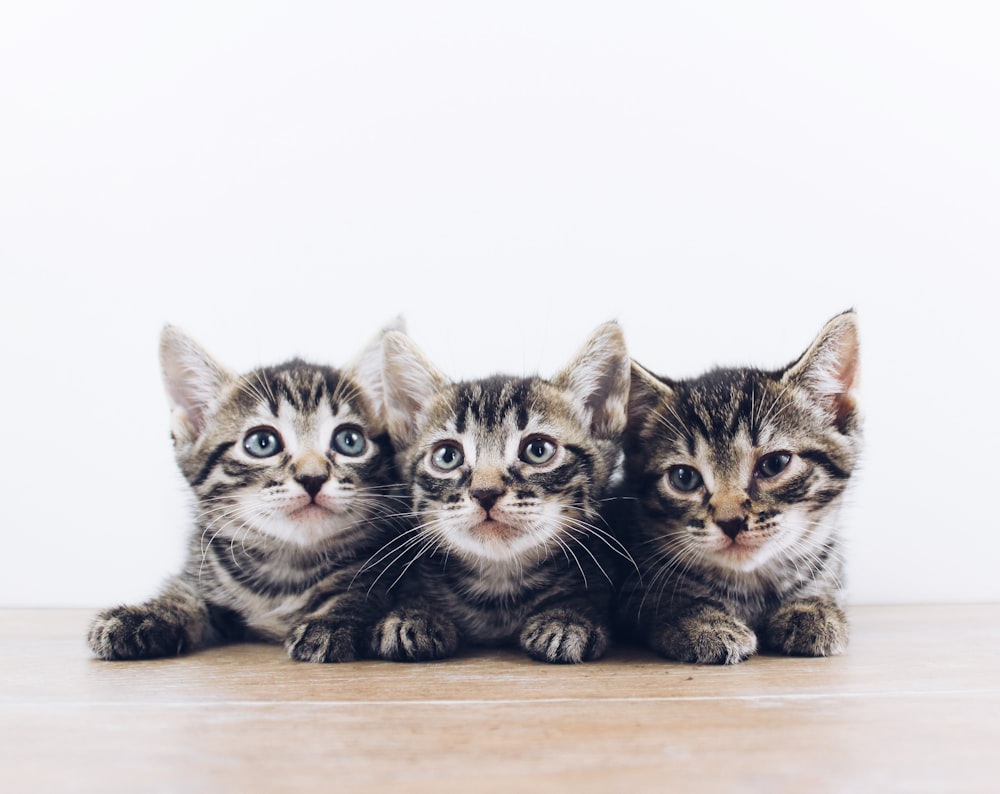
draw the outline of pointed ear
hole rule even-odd
[[[842,430],[847,420],[856,409],[854,391],[858,381],[859,341],[856,314],[852,311],[847,311],[831,319],[803,355],[782,373],[782,382],[798,384],[813,393],[823,408],[827,411]]]
[[[369,342],[353,362],[345,368],[346,372],[362,389],[369,400],[372,408],[378,417],[384,421],[386,417],[386,406],[383,359],[383,339],[391,332],[405,334],[405,323],[402,316],[397,316],[379,331]]]
[[[674,396],[674,390],[669,384],[635,361],[631,361],[631,381],[628,411],[628,425],[630,429],[640,429],[651,412],[657,411],[660,404]]]
[[[593,434],[600,439],[617,439],[625,429],[629,389],[629,358],[622,330],[617,323],[609,322],[598,327],[584,345],[570,364],[553,379],[554,384],[570,392],[578,403],[584,407]]]
[[[224,386],[234,380],[236,376],[218,363],[194,340],[176,327],[166,326],[160,334],[160,355],[162,371],[171,409],[172,430],[176,440],[183,442],[193,442],[205,428],[208,413],[217,400]]]
[[[382,339],[384,399],[385,414],[390,436],[398,447],[407,446],[414,441],[416,433],[415,419],[422,409],[427,406],[434,396],[449,385],[449,381],[424,355],[409,337],[397,331],[390,331]]]

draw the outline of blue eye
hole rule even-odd
[[[668,472],[668,479],[671,485],[676,489],[684,493],[688,493],[696,491],[703,485],[703,479],[699,472],[694,468],[687,466],[672,466]]]
[[[277,431],[269,427],[261,427],[250,431],[244,439],[243,446],[248,454],[256,458],[266,458],[277,454],[283,450],[283,444]]]
[[[532,465],[542,465],[550,461],[554,456],[557,450],[556,444],[547,438],[541,436],[537,436],[528,439],[523,445],[520,454],[521,460]]]
[[[339,428],[334,434],[331,443],[332,448],[337,452],[348,457],[356,457],[362,455],[368,446],[365,437],[359,428],[351,426]]]
[[[761,459],[758,464],[755,471],[756,476],[764,479],[768,479],[776,476],[786,469],[791,460],[791,454],[786,452],[777,452],[768,455]]]
[[[460,446],[453,442],[443,442],[435,447],[431,453],[430,460],[433,467],[441,471],[452,471],[462,465],[464,461],[464,455]]]

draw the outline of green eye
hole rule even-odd
[[[768,479],[776,476],[786,469],[791,460],[791,454],[786,452],[777,452],[766,456],[760,460],[756,468],[755,473],[759,478]]]
[[[464,455],[460,446],[453,442],[443,442],[435,447],[432,451],[430,457],[431,464],[434,468],[444,472],[455,470],[464,463]]]
[[[520,454],[521,460],[532,465],[542,465],[550,461],[554,456],[557,450],[557,445],[546,437],[536,436],[527,440],[523,445]]]
[[[359,428],[351,426],[338,429],[334,434],[331,443],[332,448],[337,452],[348,457],[357,457],[363,454],[368,446],[365,437]]]
[[[244,439],[243,446],[248,454],[256,458],[266,458],[277,454],[283,450],[283,445],[277,430],[269,427],[261,427],[250,431]]]
[[[684,493],[689,493],[697,490],[703,485],[703,479],[699,472],[694,468],[687,466],[673,466],[668,472],[668,479],[671,485],[676,489]]]

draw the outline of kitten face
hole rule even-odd
[[[573,545],[562,536],[581,530],[592,520],[594,458],[598,454],[589,438],[589,429],[579,421],[561,391],[540,381],[496,379],[455,385],[439,396],[421,426],[422,432],[406,456],[414,485],[414,509],[426,515],[425,529],[448,550],[467,558],[499,561],[547,554],[553,546]]]
[[[628,358],[620,328],[611,323],[598,329],[575,360],[554,379],[496,377],[453,385],[432,366],[406,336],[386,336],[386,409],[391,434],[400,451],[400,465],[404,478],[412,485],[415,510],[420,516],[423,549],[455,554],[470,562],[506,562],[512,570],[558,551],[570,558],[581,551],[575,538],[594,530],[598,500],[620,455],[620,437],[625,425],[628,382]]]
[[[381,421],[352,375],[298,361],[238,376],[223,369],[180,332],[166,329],[162,349],[164,370],[173,404],[175,448],[180,466],[199,501],[199,519],[206,543],[221,538],[236,543],[253,541],[261,536],[308,549],[363,530],[366,520],[382,509],[379,488],[391,482],[391,451]]]
[[[834,513],[856,462],[859,440],[859,422],[851,393],[855,375],[857,343],[852,316],[841,315],[801,360],[780,373],[748,369],[718,370],[692,380],[672,382],[657,378],[635,364],[633,368],[633,395],[626,444],[627,475],[636,486],[646,514],[660,533],[655,544],[661,557],[681,565],[738,572],[765,571],[770,562],[790,558],[818,559],[835,525],[826,518]]]

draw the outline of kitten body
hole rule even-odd
[[[617,522],[641,573],[627,577],[619,596],[618,619],[625,632],[668,657],[693,663],[736,663],[753,654],[760,646],[779,653],[820,656],[840,653],[847,647],[848,625],[842,606],[843,553],[838,520],[845,492],[857,462],[861,439],[860,417],[855,402],[858,342],[855,315],[850,311],[831,320],[804,355],[783,370],[719,369],[695,379],[673,381],[658,377],[633,362],[629,426],[626,432],[626,487],[632,499],[621,506]]]
[[[517,644],[533,658],[551,662],[577,662],[598,658],[607,648],[611,615],[613,557],[621,548],[602,525],[599,506],[620,456],[620,437],[625,425],[629,362],[620,328],[610,323],[598,329],[575,360],[554,379],[502,377],[451,383],[432,366],[406,337],[390,335],[386,337],[385,380],[387,414],[403,480],[410,484],[417,527],[381,555],[389,566],[386,574],[399,578],[397,606],[377,628],[373,648],[383,658],[407,661],[438,658],[454,653],[460,645]]]
[[[321,662],[352,660],[367,651],[371,626],[384,609],[380,591],[365,578],[364,563],[397,529],[382,517],[400,510],[394,499],[395,478],[391,447],[380,414],[380,381],[372,376],[380,364],[380,339],[369,347],[349,372],[295,360],[240,376],[221,366],[200,346],[177,329],[167,327],[161,336],[161,361],[171,406],[173,439],[178,465],[194,496],[197,510],[184,569],[165,584],[159,595],[144,604],[106,609],[94,620],[87,638],[94,653],[104,659],[132,659],[171,655],[225,640],[258,639],[284,643],[292,659]]]

